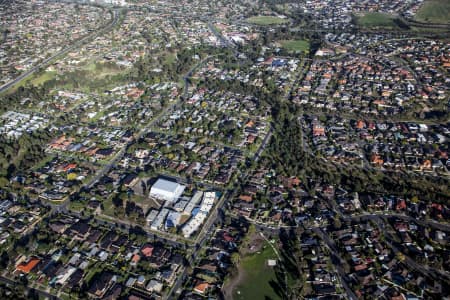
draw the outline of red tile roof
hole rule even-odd
[[[132,258],[132,262],[137,263],[140,261],[140,256],[137,254],[135,254]]]
[[[204,294],[207,289],[208,289],[209,285],[208,283],[201,283],[197,285],[196,285],[194,289],[194,291],[199,293]]]
[[[144,256],[149,257],[151,257],[153,253],[154,247],[152,246],[147,246],[149,245],[145,246],[141,249],[141,253],[142,252]]]
[[[40,260],[41,259],[36,258],[32,258],[26,263],[22,263],[17,266],[16,269],[17,270],[27,274],[29,273],[39,264]]]

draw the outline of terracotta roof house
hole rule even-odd
[[[27,274],[31,272],[40,262],[41,260],[37,258],[33,257],[32,257],[25,263],[21,263],[16,267],[16,271],[18,271]]]
[[[209,287],[209,284],[205,282],[204,282],[197,284],[194,288],[194,292],[198,293],[202,295],[204,295],[207,291]]]
[[[154,247],[151,245],[145,245],[141,250],[142,254],[146,257],[151,257],[153,254]]]

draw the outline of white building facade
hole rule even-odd
[[[185,189],[185,186],[174,182],[163,179],[158,179],[154,185],[151,188],[149,196],[157,199],[171,202],[175,202],[183,193]]]

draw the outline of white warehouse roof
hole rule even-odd
[[[177,200],[182,194],[184,192],[185,186],[179,184],[175,182],[166,180],[164,179],[158,179],[154,185],[152,187],[150,191],[150,197],[152,197],[163,200],[173,202]]]

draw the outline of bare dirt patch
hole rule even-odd
[[[241,256],[243,257],[250,254],[253,254],[261,250],[262,246],[263,246],[265,241],[264,240],[259,234],[255,232],[255,233],[248,237],[248,241],[240,250]]]
[[[225,283],[222,289],[225,300],[233,300],[233,294],[236,289],[241,283],[245,282],[246,274],[245,270],[240,263],[235,274],[227,281]],[[241,258],[261,251],[265,241],[259,234],[255,232],[248,237],[248,241],[244,242],[240,250],[240,254]]]
[[[226,282],[222,288],[222,290],[225,300],[233,300],[233,293],[238,286],[243,282],[245,281],[245,271],[242,267],[240,263],[237,269],[237,273]]]

